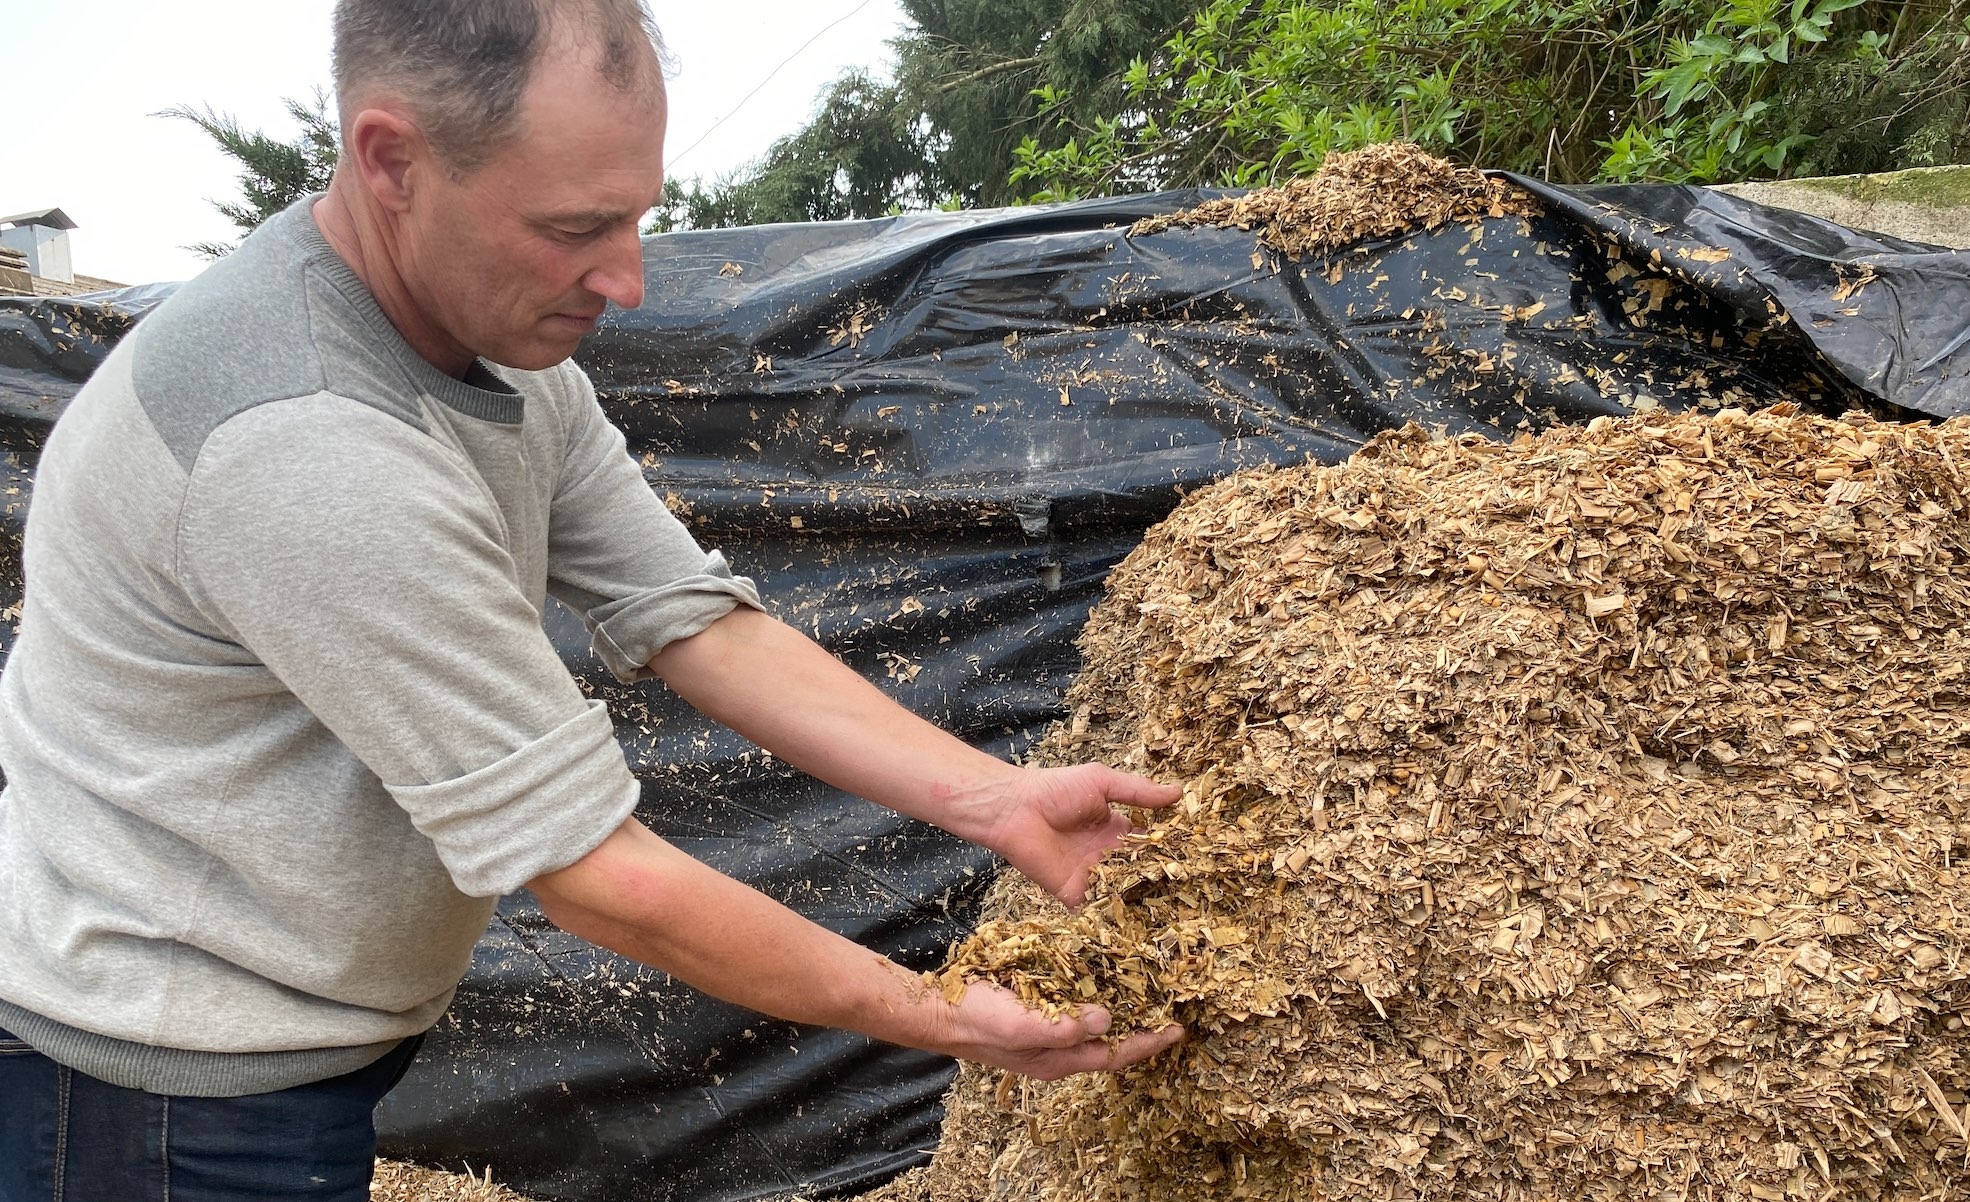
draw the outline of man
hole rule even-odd
[[[1132,1063],[1169,1045],[1177,1029],[1108,1045],[1101,1010],[1051,1022],[988,987],[951,1006],[905,971],[683,855],[633,821],[637,792],[600,705],[584,700],[540,630],[550,591],[586,617],[599,655],[625,680],[657,676],[695,706],[818,777],[990,847],[1070,903],[1079,902],[1090,865],[1128,826],[1110,804],[1167,805],[1175,791],[1097,765],[1040,772],[1004,765],[918,720],[761,608],[753,586],[700,549],[650,492],[569,356],[609,303],[641,302],[639,218],[659,197],[664,99],[653,30],[639,0],[342,0],[336,15],[336,78],[345,150],[330,190],[281,214],[132,331],[73,402],[45,449],[26,541],[26,612],[0,697],[0,1200],[364,1199],[375,1139],[370,1113],[448,1002],[499,894],[527,886],[559,925],[748,1007],[1047,1077]]]

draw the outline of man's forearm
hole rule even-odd
[[[707,993],[778,1018],[854,1030],[888,1041],[920,1048],[939,1048],[938,1019],[946,1008],[938,994],[895,963],[809,921],[762,894],[702,864],[631,820],[581,862],[530,883],[548,917],[563,929],[666,972]]]
[[[1008,782],[1016,770],[908,712],[803,634],[756,610],[741,607],[698,635],[671,644],[651,660],[651,668],[690,704],[765,748],[793,766],[842,789],[975,840],[985,835],[989,817],[975,802]]]

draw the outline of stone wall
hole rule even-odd
[[[1970,165],[1914,169],[1884,174],[1769,181],[1720,186],[1720,190],[1761,203],[1807,213],[1851,227],[1961,249],[1970,249]]]

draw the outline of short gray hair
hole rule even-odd
[[[557,25],[565,22],[597,54],[603,80],[624,93],[653,84],[646,78],[653,56],[660,76],[665,61],[661,38],[644,0],[338,0],[333,19],[333,74],[344,127],[353,114],[347,108],[361,87],[382,84],[402,92],[437,156],[453,170],[468,170],[486,161],[513,131],[521,96]]]

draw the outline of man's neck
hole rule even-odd
[[[336,174],[327,193],[313,205],[312,217],[323,238],[370,292],[380,309],[414,351],[447,375],[462,379],[476,357],[445,334],[414,299],[413,291],[398,268],[387,230],[387,219],[357,195],[346,174]]]

